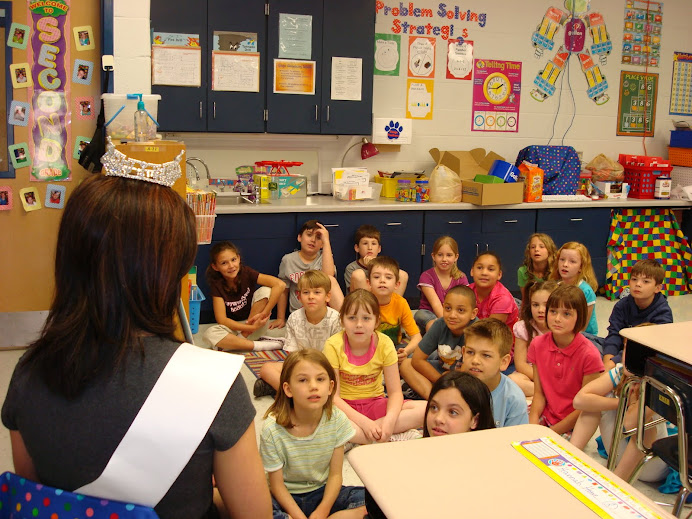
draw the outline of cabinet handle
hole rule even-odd
[[[320,121],[318,119],[318,105],[315,105],[315,122],[316,122]]]
[[[504,220],[504,223],[516,223],[519,221],[516,219],[512,220]]]
[[[479,252],[479,245],[480,244],[476,243],[476,256],[478,256]]]
[[[400,222],[391,222],[384,224],[387,226],[399,226],[403,224]]]
[[[322,225],[326,228],[338,228],[339,226],[339,224],[324,224]]]
[[[451,224],[463,224],[463,221],[449,221],[446,223]]]
[[[576,222],[577,221],[583,221],[583,218],[570,218],[570,221]]]
[[[203,117],[203,110],[202,101],[200,101],[199,104],[199,116],[201,120]]]
[[[489,246],[487,242],[485,245],[486,245],[486,251],[490,250],[489,249]]]
[[[213,119],[217,118],[216,117],[216,104],[214,100],[213,105]]]
[[[327,105],[327,111],[326,122],[329,122],[330,118],[330,105]]]

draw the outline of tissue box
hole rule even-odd
[[[626,199],[628,190],[628,184],[623,182],[607,182],[596,181],[594,184],[598,190],[602,192],[605,198],[612,199]]]

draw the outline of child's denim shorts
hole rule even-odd
[[[338,496],[329,514],[330,515],[343,510],[357,508],[365,505],[365,501],[364,488],[360,486],[342,486]],[[296,503],[306,516],[310,516],[321,502],[324,494],[325,486],[310,492],[299,494],[291,494]],[[290,516],[284,511],[276,500],[272,497],[273,519],[286,519]]]

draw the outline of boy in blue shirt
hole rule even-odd
[[[414,392],[427,400],[433,383],[447,371],[455,368],[461,357],[464,340],[464,330],[477,316],[476,298],[474,292],[466,286],[459,285],[454,287],[447,292],[443,304],[443,317],[436,320],[420,341],[411,358],[407,358],[400,365],[401,376]]]
[[[606,372],[614,367],[616,363],[622,362],[623,340],[619,333],[622,329],[636,326],[643,323],[664,324],[673,322],[672,312],[665,296],[660,293],[665,275],[664,269],[655,259],[639,260],[632,268],[630,275],[630,294],[618,301],[613,308],[609,321],[608,334],[603,343],[604,354],[603,359]]]
[[[485,383],[491,392],[493,412],[496,427],[512,426],[528,423],[528,415],[526,399],[524,394],[517,384],[501,372],[508,368],[511,359],[510,352],[513,341],[512,333],[506,324],[494,318],[487,318],[478,321],[464,329],[464,346],[462,350],[462,363],[460,371],[468,373]]]

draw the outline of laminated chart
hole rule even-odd
[[[672,115],[692,115],[692,53],[679,52],[675,52],[674,55],[672,80],[671,85],[670,108],[669,113]]]
[[[613,481],[606,477],[590,466],[571,454],[550,438],[545,437],[537,439],[511,443],[515,449],[600,517],[605,518],[626,518],[630,519],[653,518],[663,517],[647,507]]]

